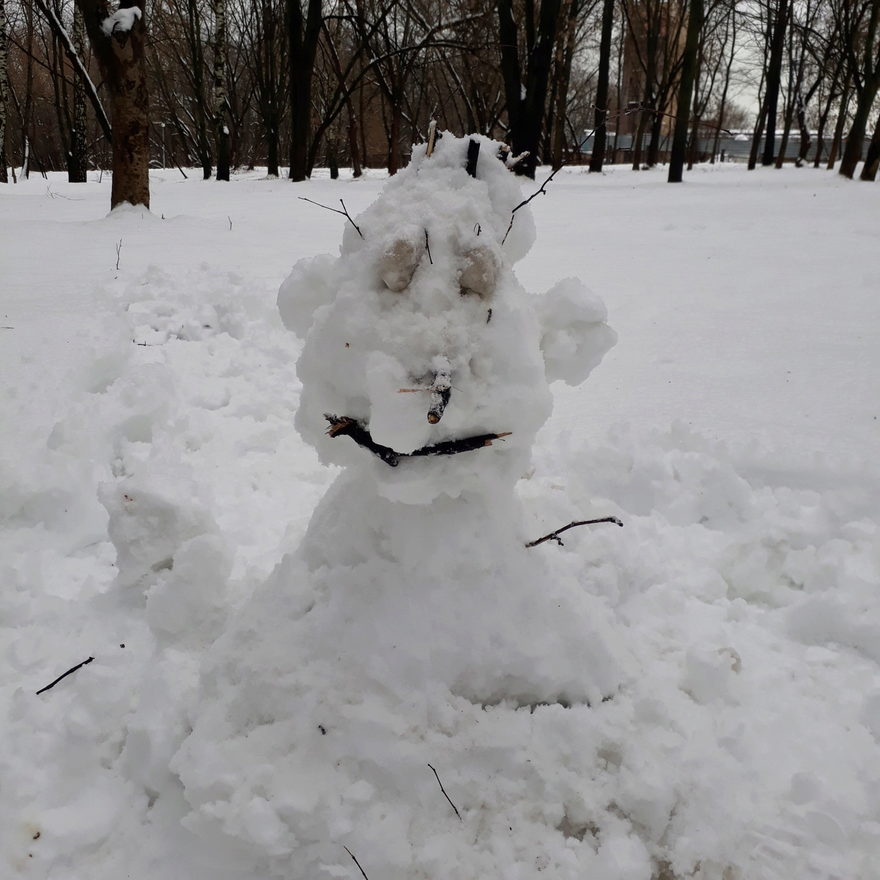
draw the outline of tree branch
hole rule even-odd
[[[574,521],[544,536],[525,544],[528,549],[550,540],[555,540],[560,546],[564,546],[562,541],[559,537],[560,534],[572,528],[587,525],[603,523],[613,523],[623,528],[623,523],[619,518],[611,516],[603,518],[581,521]]]

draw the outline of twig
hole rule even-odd
[[[537,191],[512,209],[510,222],[501,243],[503,246],[512,228],[516,212],[527,205],[537,196],[541,194],[546,194],[546,187],[552,180],[556,173],[565,165],[561,165],[553,170]]]
[[[436,769],[429,763],[427,766],[432,770],[443,794],[446,798],[459,820],[463,821],[459,811],[448,795],[444,787]]]
[[[431,119],[428,126],[428,131],[426,151],[426,156],[430,158],[434,150],[437,134],[437,124],[436,119]]]
[[[230,216],[227,217],[229,224],[229,230],[232,231],[233,227],[233,222]]]
[[[549,534],[525,544],[528,549],[549,540],[555,540],[560,546],[564,546],[562,541],[559,537],[560,534],[572,528],[580,526],[603,523],[613,523],[623,528],[623,523],[619,518],[611,516],[603,518],[581,521],[574,521],[564,526]]]
[[[61,681],[84,666],[92,662],[95,658],[90,656],[84,661],[74,666],[65,672],[49,684],[36,692],[37,696],[51,689]]]
[[[449,455],[476,450],[491,445],[494,440],[509,436],[511,432],[492,433],[442,442],[414,450],[409,453],[401,453],[375,442],[367,429],[356,420],[349,417],[340,417],[326,412],[324,416],[330,425],[326,433],[331,437],[348,436],[359,445],[374,453],[383,461],[391,467],[397,467],[401,459],[439,455]]]
[[[368,876],[360,864],[357,859],[351,851],[347,846],[343,845],[343,847],[357,866],[361,874],[365,880],[369,880]]]
[[[305,197],[300,196],[299,199],[303,200],[329,211],[345,216],[354,227],[362,239],[364,239],[363,233],[351,217],[345,208],[343,200],[340,197],[340,202],[344,210],[340,210],[323,204]]]
[[[476,172],[480,149],[480,142],[471,139],[469,140],[467,153],[466,168],[467,173],[472,177],[476,178]]]
[[[430,264],[433,265],[433,261],[430,248],[429,241],[429,234],[427,229],[425,229],[425,245]]]
[[[119,270],[120,258],[121,250],[123,242],[123,238],[119,238],[121,239],[116,243],[116,251],[117,255],[116,268],[117,272]]]

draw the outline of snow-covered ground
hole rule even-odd
[[[548,554],[613,617],[629,662],[626,680],[612,698],[593,706],[487,705],[423,695],[419,723],[390,703],[350,705],[348,736],[398,737],[372,750],[384,758],[342,769],[354,782],[332,809],[352,821],[310,828],[307,853],[291,832],[328,813],[327,792],[338,786],[347,746],[327,720],[306,676],[285,668],[285,629],[265,607],[255,616],[249,597],[302,537],[314,507],[334,477],[292,428],[300,393],[294,365],[302,343],[282,326],[274,301],[295,260],[337,248],[345,220],[296,196],[361,213],[377,196],[383,177],[293,184],[244,174],[226,185],[154,171],[151,214],[127,209],[108,217],[109,181],[68,186],[60,175],[0,188],[0,372],[3,400],[0,448],[0,877],[63,880],[254,880],[361,876],[348,847],[371,880],[427,877],[757,880],[874,880],[880,873],[880,463],[880,294],[875,188],[809,169],[752,171],[726,166],[696,169],[681,186],[667,186],[664,170],[635,174],[619,168],[599,177],[564,169],[532,204],[539,238],[516,272],[527,291],[543,291],[564,275],[580,275],[604,300],[619,341],[583,387],[553,386],[555,406],[519,488],[533,538],[575,519],[616,514],[626,525],[577,529],[530,552]],[[254,684],[251,731],[233,747],[221,718],[212,737],[210,699],[236,679]],[[88,656],[95,660],[38,697],[35,692]],[[228,634],[256,618],[249,644]],[[461,821],[444,798],[427,761],[435,767]],[[298,717],[298,699],[318,714]],[[409,669],[388,688],[399,693]],[[522,620],[524,642],[536,622]]]

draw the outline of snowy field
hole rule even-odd
[[[554,408],[517,489],[526,509],[525,541],[577,519],[615,515],[626,525],[572,529],[564,544],[535,547],[613,619],[627,675],[613,696],[591,705],[488,704],[424,693],[417,721],[385,694],[375,702],[316,692],[318,679],[289,668],[286,609],[243,637],[231,635],[261,584],[302,539],[312,512],[335,476],[292,428],[301,390],[294,366],[303,342],[281,325],[276,305],[279,286],[299,258],[337,250],[345,220],[296,196],[361,213],[377,196],[385,179],[270,181],[253,172],[222,185],[167,170],[152,173],[152,214],[129,208],[108,217],[109,179],[68,186],[61,174],[0,188],[0,371],[3,401],[0,446],[0,877],[25,880],[315,880],[362,876],[347,847],[370,880],[523,880],[537,876],[574,880],[875,880],[880,874],[880,293],[877,188],[808,169],[761,170],[728,166],[696,169],[677,187],[656,172],[563,170],[532,205],[539,238],[516,272],[526,290],[540,293],[565,276],[578,275],[604,300],[619,341],[582,387],[553,386]],[[328,718],[347,719],[349,736],[371,739],[371,761],[344,763],[355,752]],[[241,682],[236,712],[253,699],[247,723],[214,712],[226,690]],[[35,692],[89,656],[95,660],[39,696]],[[389,669],[389,692],[400,694],[407,671]],[[137,527],[125,532],[127,504],[138,505]],[[521,620],[523,643],[536,638],[534,620]],[[457,817],[426,763],[435,767]]]

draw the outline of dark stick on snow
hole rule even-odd
[[[351,851],[347,846],[343,845],[343,847],[357,866],[361,874],[365,880],[369,880],[368,876],[360,864],[357,859]]]
[[[553,170],[537,191],[516,206],[512,209],[510,222],[501,243],[503,246],[512,228],[514,221],[516,212],[527,205],[537,196],[541,194],[546,194],[546,187],[552,180],[556,173],[565,165],[561,165]]]
[[[439,455],[449,455],[476,450],[491,445],[493,441],[510,435],[510,432],[492,433],[442,442],[417,449],[409,453],[401,453],[375,442],[367,429],[356,420],[349,417],[340,417],[325,412],[325,419],[331,424],[326,433],[331,437],[348,436],[361,446],[376,454],[379,458],[391,467],[397,467],[401,459]]]
[[[95,658],[90,656],[84,661],[76,665],[65,672],[49,684],[36,692],[37,696],[51,689],[66,677],[72,674],[84,666],[92,662]]]
[[[613,523],[623,528],[623,523],[618,517],[608,517],[583,521],[574,521],[564,526],[549,534],[525,544],[528,549],[549,540],[555,540],[560,546],[564,546],[562,541],[559,537],[560,534],[575,527],[603,523]]]
[[[441,781],[437,770],[429,763],[427,766],[432,770],[443,794],[461,822],[463,820],[456,806],[452,801],[446,791]]]
[[[470,139],[468,145],[466,170],[469,175],[476,178],[476,171],[480,148],[480,142]]]
[[[298,198],[329,211],[339,214],[347,218],[347,219],[356,230],[361,238],[364,239],[364,236],[360,229],[351,217],[346,208],[342,199],[340,200],[343,210],[340,210],[323,204],[305,197],[300,196]]]
[[[433,265],[433,261],[430,248],[429,241],[429,234],[427,229],[425,229],[425,243],[426,249],[430,264]]]

